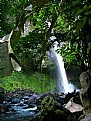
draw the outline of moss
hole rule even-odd
[[[60,111],[62,110],[56,108],[55,103],[56,105],[55,99],[54,101],[53,97],[49,96],[46,96],[42,101],[41,108],[41,112],[40,121],[67,121],[67,117],[64,111]]]

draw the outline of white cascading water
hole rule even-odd
[[[60,54],[54,51],[58,49],[57,44],[57,43],[53,46],[55,47],[51,49],[51,51],[52,57],[54,61],[57,66],[58,70],[57,68],[58,72],[57,71],[58,75],[58,84],[59,92],[63,92],[66,93],[74,91],[75,88],[73,84],[68,82],[66,75],[65,68],[64,69],[64,64],[62,56],[60,56]]]
[[[54,45],[54,49],[53,47],[51,50],[52,57],[56,64],[58,69],[57,68],[58,72],[58,76],[57,74],[58,78],[57,77],[58,82],[58,88],[60,89],[58,89],[60,93],[62,92],[66,93],[74,91],[75,88],[76,90],[75,86],[70,82],[70,84],[67,79],[65,70],[64,66],[64,62],[63,61],[62,56],[60,56],[60,54],[54,51],[58,49],[57,44],[58,44],[57,41]],[[56,39],[56,37],[55,36],[51,36],[49,39],[49,41],[52,41]],[[49,27],[50,27],[51,23],[49,22],[47,22]],[[51,33],[54,34],[54,29],[52,29]]]

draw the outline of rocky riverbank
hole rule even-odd
[[[55,92],[55,93],[38,94],[38,93],[33,92],[30,90],[24,90],[26,89],[20,90],[18,89],[14,91],[4,91],[4,89],[2,88],[0,88],[0,121],[12,121],[16,120],[23,121],[64,121],[78,121],[83,113],[83,109],[80,99],[79,92],[75,92],[77,91],[75,90],[71,93],[65,94],[63,93],[59,94]]]

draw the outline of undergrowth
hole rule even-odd
[[[24,74],[21,72],[13,72],[12,76],[10,76],[3,78],[0,82],[0,87],[2,87],[6,90],[14,90],[18,88],[19,89],[29,89],[36,92],[41,93],[49,92],[50,91],[54,91],[55,89],[55,84],[56,86],[55,81],[55,80],[50,79],[47,75],[39,73],[32,74],[31,76],[28,76]]]

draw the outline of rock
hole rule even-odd
[[[16,98],[12,99],[11,103],[14,104],[21,102],[20,101],[20,99],[19,98]]]
[[[91,104],[91,83],[87,91],[88,95],[88,99],[90,100],[90,106]]]
[[[29,96],[24,96],[20,102],[22,104],[28,104],[29,100]]]
[[[58,94],[59,93],[55,93],[50,95],[58,102],[56,103],[60,103],[62,106],[64,104],[65,94],[64,93]]]
[[[33,102],[35,102],[35,101],[37,97],[37,95],[31,95],[33,96],[29,97],[28,104],[29,104]]]
[[[29,121],[34,121],[33,118],[30,118]]]
[[[49,95],[47,96],[42,100],[41,107],[41,111],[40,120],[38,121],[75,121],[74,116],[72,116],[70,112],[64,109],[59,102],[57,102],[56,98],[53,98],[52,95],[50,97]]]
[[[4,88],[0,87],[0,94],[4,94]]]
[[[81,121],[91,121],[91,114],[87,114],[89,115],[86,115],[84,119],[80,120]]]
[[[10,102],[11,102],[12,99],[8,97],[5,96],[5,101]]]
[[[39,111],[34,115],[33,120],[34,121],[39,121],[39,119],[41,112]]]
[[[83,110],[83,107],[79,104],[77,104],[73,102],[73,98],[72,97],[69,101],[64,107],[70,111],[71,113],[78,112]]]
[[[5,95],[7,97],[3,98],[6,100],[0,105],[1,113],[4,113],[8,111],[12,113],[17,112],[21,113],[21,111],[27,112],[26,111],[28,112],[26,113],[33,112],[33,118],[30,119],[30,121],[64,121],[62,120],[67,121],[78,121],[76,120],[77,112],[76,114],[72,113],[68,110],[63,107],[64,103],[64,102],[68,102],[69,101],[71,97],[75,97],[73,98],[75,101],[79,99],[75,96],[78,96],[75,92],[66,94],[67,95],[63,94],[59,94],[57,93],[51,94],[53,93],[48,93],[40,95],[38,95],[35,93],[25,90],[17,90],[12,92],[10,91],[6,92]]]
[[[73,97],[73,102],[79,104],[81,104],[82,105],[80,97],[80,94],[78,92],[77,95]]]
[[[91,113],[91,70],[90,68],[87,72],[83,72],[80,76],[80,80],[81,86],[82,87],[80,92],[80,96],[82,104],[84,108],[83,112],[85,116],[86,115],[90,113]]]
[[[0,114],[3,108],[3,105],[1,103],[0,106]]]
[[[28,104],[28,108],[34,108],[35,106],[35,104]]]
[[[0,87],[0,103],[2,104],[4,100],[5,97],[4,88]]]
[[[0,94],[0,103],[2,104],[4,100],[4,94]]]
[[[10,103],[6,102],[2,102],[4,103],[0,105],[0,112],[2,113],[6,113],[7,111],[8,113],[10,106],[11,108]]]
[[[48,113],[41,117],[40,121],[68,121],[67,118],[66,114],[62,111],[58,110],[54,111],[56,112],[52,111],[48,111]]]
[[[23,98],[24,100],[28,100],[29,98],[29,96],[24,96]]]
[[[75,90],[71,93],[68,92],[68,95],[67,93],[64,99],[64,103],[67,103],[71,98],[76,96],[77,94],[76,90]]]
[[[20,101],[20,106],[24,106],[25,104],[25,100],[23,99],[21,100]]]

